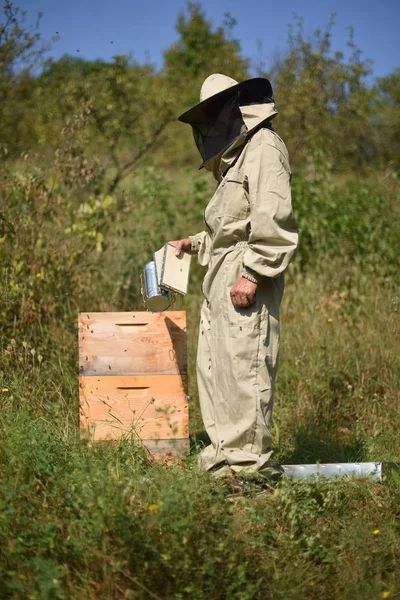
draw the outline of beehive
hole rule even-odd
[[[182,311],[172,311],[157,314],[145,312],[123,312],[79,313],[79,364],[80,420],[82,428],[88,431],[94,440],[115,440],[128,433],[140,438],[150,451],[156,453],[170,452],[183,455],[188,449],[187,356],[186,329],[186,313]]]

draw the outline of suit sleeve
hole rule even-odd
[[[203,231],[195,235],[189,236],[191,242],[191,246],[192,254],[198,255],[198,260],[199,264],[203,266],[207,266],[209,262],[210,254],[210,247],[211,239],[209,233],[205,231]]]
[[[277,148],[268,143],[262,136],[259,144],[250,150],[248,157],[246,172],[250,209],[251,229],[249,235],[248,246],[243,258],[243,276],[253,281],[258,281],[263,277],[276,277],[285,270],[295,255],[298,243],[298,230],[292,212],[289,165],[287,160]]]

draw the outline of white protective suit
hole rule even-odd
[[[269,120],[278,113],[273,103],[244,106],[240,108],[247,130],[222,155],[209,163],[208,168],[220,182],[204,213],[206,230],[191,237],[192,252],[198,255],[199,263],[209,267],[202,286],[205,298],[201,312],[197,360],[197,377],[202,418],[211,442],[199,455],[200,463],[207,469],[222,475],[230,471],[258,471],[267,465],[271,452],[271,436],[270,429],[279,345],[279,309],[284,287],[284,271],[294,256],[298,241],[298,231],[292,214],[289,159],[285,144],[270,127]],[[245,308],[233,307],[230,296],[230,290],[241,276],[258,283],[255,304]]]

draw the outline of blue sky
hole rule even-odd
[[[333,31],[333,50],[346,50],[347,26],[352,25],[355,31],[355,41],[363,53],[363,57],[373,59],[373,76],[384,76],[400,65],[400,0],[267,0],[203,0],[202,5],[208,18],[217,26],[222,24],[225,12],[229,12],[237,21],[233,36],[240,41],[243,55],[251,59],[255,66],[259,58],[258,40],[262,40],[262,57],[267,69],[278,53],[284,53],[287,43],[287,28],[295,13],[303,18],[305,32],[310,33],[319,27],[324,28],[332,11],[336,11],[336,24]],[[38,11],[43,12],[40,30],[44,40],[49,39],[58,31],[60,39],[54,45],[50,55],[56,58],[66,53],[88,59],[102,58],[109,61],[113,55],[130,53],[140,62],[148,59],[158,67],[162,66],[162,52],[178,38],[174,28],[178,13],[186,8],[186,0],[14,0],[15,5],[27,11],[27,22],[34,22]]]

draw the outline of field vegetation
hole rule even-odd
[[[215,29],[207,20],[199,4],[191,2],[177,21],[178,42],[165,52],[165,66],[160,70],[119,55],[113,62],[89,62],[68,56],[44,62],[40,29],[29,31],[18,8],[7,0],[0,27],[0,569],[0,598],[38,600],[183,599],[198,600],[367,600],[400,597],[400,476],[393,470],[381,481],[366,479],[283,481],[262,494],[226,494],[223,485],[196,468],[196,440],[202,432],[195,377],[195,352],[203,270],[195,264],[188,296],[175,304],[188,312],[192,450],[190,457],[172,465],[154,464],[132,435],[113,445],[93,445],[79,436],[77,317],[79,311],[143,310],[138,281],[141,267],[165,241],[203,230],[202,214],[214,185],[207,173],[197,172],[198,160],[190,132],[174,121],[181,110],[196,102],[202,79],[215,70],[240,79],[255,73],[232,35],[233,18]],[[275,127],[288,144],[293,170],[293,204],[301,235],[300,251],[287,276],[282,318],[283,334],[274,423],[275,460],[281,464],[359,461],[400,461],[399,331],[400,70],[367,85],[371,65],[363,59],[351,35],[347,52],[331,52],[332,23],[306,40],[300,20],[291,26],[288,53],[266,73],[262,62],[255,67],[258,74],[271,76],[280,115]]]

